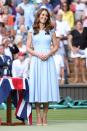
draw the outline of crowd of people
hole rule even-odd
[[[87,83],[86,82],[85,73],[84,69],[85,65],[86,51],[85,52],[87,39],[86,34],[87,30],[84,34],[83,28],[84,28],[85,31],[87,26],[87,1],[85,0],[58,0],[53,1],[51,0],[37,0],[33,1],[29,0],[18,0],[20,1],[14,0],[1,0],[0,3],[0,48],[4,47],[4,55],[9,56],[11,60],[11,65],[15,59],[19,59],[18,54],[20,52],[24,53],[24,55],[28,56],[27,50],[26,48],[27,38],[29,31],[31,28],[35,18],[35,16],[37,12],[40,8],[44,8],[48,9],[49,12],[51,17],[51,22],[56,34],[56,38],[59,40],[60,38],[59,46],[58,44],[59,48],[58,50],[54,56],[54,59],[56,67],[57,73],[57,77],[59,81],[61,84],[68,83],[68,77],[70,74],[69,62],[69,58],[72,58],[74,62],[75,78],[74,83],[78,83],[78,75],[79,69],[78,71],[79,64],[79,62],[82,68],[82,74],[83,82]],[[72,33],[70,32],[74,29],[75,31],[75,36],[77,31],[78,31],[77,36],[78,38],[74,37]],[[74,50],[74,56],[72,55],[74,49],[72,49],[77,47],[78,45],[78,49],[76,49],[76,53]],[[74,42],[73,44],[73,39],[75,39],[76,43],[78,43],[76,46]],[[79,26],[79,24],[74,23],[81,23],[82,28],[77,26]],[[76,55],[77,50],[79,50],[78,55],[77,54]],[[85,46],[83,47],[80,45],[84,44]],[[70,39],[71,35],[74,38]],[[86,37],[84,38],[83,39],[83,34]],[[2,51],[0,51],[1,52],[0,54],[2,55]],[[27,57],[24,57],[24,61],[25,59]],[[29,54],[29,58],[31,57]],[[2,76],[1,72],[0,76]],[[7,69],[6,65],[4,68],[6,67]],[[82,29],[77,29],[80,28]],[[80,41],[77,40],[79,39]],[[81,52],[83,51],[84,53]]]
[[[74,71],[75,71],[74,83],[78,83],[79,70],[82,74],[82,78],[83,82],[87,83],[85,72],[85,66],[87,66],[87,1],[79,0],[74,0],[76,1],[70,0],[37,0],[33,1],[27,0],[1,0],[0,3],[0,77],[7,76],[17,77],[24,78],[29,78],[30,93],[31,92],[29,97],[30,103],[36,103],[37,125],[47,125],[47,121],[48,103],[51,102],[57,102],[60,100],[59,89],[59,83],[61,84],[68,83],[67,78],[70,74],[69,61],[72,57]],[[43,102],[43,116],[40,111],[40,106]]]

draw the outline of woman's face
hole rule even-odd
[[[67,5],[66,3],[62,3],[62,7],[63,11],[67,11],[68,6]]]
[[[82,23],[81,22],[77,22],[76,25],[76,29],[82,29],[83,27]]]
[[[43,10],[41,14],[40,15],[40,19],[39,17],[40,23],[45,24],[46,23],[48,18],[48,14],[47,11]]]

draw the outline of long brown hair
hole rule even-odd
[[[39,23],[40,23],[39,18],[42,12],[45,11],[48,13],[48,18],[45,24],[45,30],[47,33],[54,28],[53,27],[51,24],[50,15],[50,14],[48,10],[44,8],[41,8],[37,13],[35,17],[35,20],[33,25],[34,33],[35,34],[39,33],[39,28],[40,30]]]

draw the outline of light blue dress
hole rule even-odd
[[[58,82],[57,77],[56,69],[54,61],[53,56],[49,57],[46,61],[42,61],[42,60],[35,56],[32,56],[31,60],[30,69],[30,79],[29,83],[30,85],[30,90],[29,88],[30,92],[29,100],[31,103],[40,102],[38,103],[54,102],[58,102],[60,101],[59,90],[59,86]],[[53,32],[51,30],[50,34],[45,34],[47,33],[43,30],[39,31],[39,33],[35,35],[33,33],[33,29],[31,29],[30,32],[32,32],[32,41],[34,49],[37,52],[46,53],[50,51],[50,49],[52,37],[51,37]]]

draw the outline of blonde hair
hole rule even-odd
[[[22,36],[20,35],[16,35],[14,42],[17,46],[19,42],[22,42]]]

